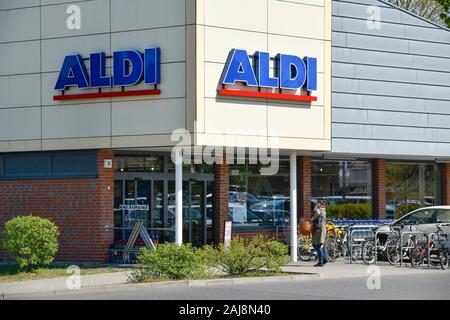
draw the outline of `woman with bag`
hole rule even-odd
[[[313,211],[313,216],[311,220],[313,224],[312,244],[318,255],[319,261],[315,266],[320,267],[324,266],[328,261],[325,257],[323,246],[325,242],[327,232],[326,225],[326,208],[325,210],[326,203],[324,200],[320,200],[317,204]]]

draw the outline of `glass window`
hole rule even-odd
[[[274,229],[278,226],[289,225],[290,209],[290,204],[289,199],[290,193],[289,170],[289,160],[280,158],[280,169],[276,175],[260,175],[260,165],[247,164],[243,165],[242,164],[230,165],[229,172],[229,217],[233,222],[233,231],[246,230],[259,230]]]
[[[334,218],[368,219],[372,217],[372,171],[370,162],[362,161],[326,161],[318,160],[312,162],[312,191],[311,204],[312,208],[319,200],[324,200],[328,202],[327,211],[327,218]]]
[[[450,210],[435,210],[437,211],[436,222],[439,223],[450,223]]]
[[[435,210],[421,210],[416,212],[415,212],[406,217],[403,221],[407,224],[426,224],[435,223],[435,219],[436,215],[435,214]]]
[[[164,156],[147,156],[143,157],[135,156],[127,156],[125,157],[116,157],[114,160],[114,167],[115,171],[126,172],[149,172],[162,173],[164,169]]]
[[[434,205],[435,201],[435,177],[436,169],[434,164],[416,163],[399,163],[391,162],[386,164],[386,207],[390,209],[391,217],[399,218],[405,214],[421,207],[430,206]]]

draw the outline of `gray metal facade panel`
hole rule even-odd
[[[71,152],[32,153],[6,154],[0,156],[0,180],[5,179],[31,179],[44,177],[49,178],[77,177],[82,178],[95,177],[97,173],[97,160],[96,151],[75,151]]]
[[[332,119],[332,152],[341,153],[351,153],[363,156],[379,155],[409,157],[450,157],[450,31],[443,29],[380,1],[374,0],[333,0],[333,15],[332,22],[333,36],[332,62],[333,60],[332,101],[333,110]],[[369,29],[367,23],[370,13],[369,6],[380,6],[381,29]]]

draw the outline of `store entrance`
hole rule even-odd
[[[175,242],[175,183],[173,174],[164,175],[156,174],[127,172],[116,174],[115,185],[114,229],[116,242],[126,242],[136,221],[142,219],[151,237],[159,242]],[[212,242],[212,227],[213,205],[212,193],[213,183],[213,175],[205,174],[190,174],[185,175],[183,183],[183,242],[199,246]]]

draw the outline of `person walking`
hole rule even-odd
[[[314,248],[317,252],[319,260],[315,266],[320,267],[324,266],[328,261],[325,256],[324,249],[323,251],[323,246],[325,242],[327,232],[326,227],[326,202],[323,200],[319,200],[317,204],[313,211],[313,216],[311,220],[313,224],[312,243]]]

